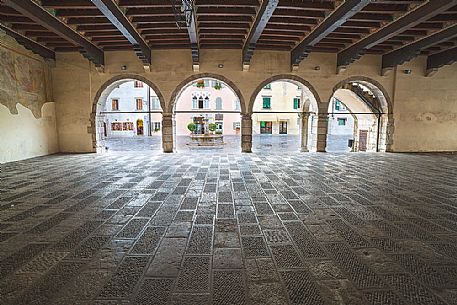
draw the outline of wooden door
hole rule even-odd
[[[359,151],[366,152],[367,150],[368,130],[360,130],[359,135]]]
[[[280,121],[279,124],[279,134],[287,134],[287,122],[285,121]]]

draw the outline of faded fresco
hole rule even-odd
[[[47,102],[46,93],[46,87],[45,66],[43,62],[11,51],[0,46],[0,104],[6,106],[12,114],[18,114],[16,106],[19,103],[30,110],[36,118],[41,117],[41,109],[43,104]]]

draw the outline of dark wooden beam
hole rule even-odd
[[[243,70],[246,71],[249,69],[251,59],[256,48],[256,44],[279,3],[279,0],[263,0],[257,12],[253,23],[250,29],[248,36],[245,41],[243,46],[242,57],[242,62]]]
[[[457,24],[450,26],[443,30],[434,33],[424,38],[402,47],[384,55],[382,59],[382,74],[384,75],[395,67],[404,63],[411,60],[420,54],[421,51],[435,45],[449,40],[457,37]]]
[[[90,0],[74,0],[70,1],[54,0],[41,0],[41,5],[44,7],[48,7],[54,9],[80,9],[93,8],[93,5]]]
[[[347,0],[339,6],[326,18],[307,35],[291,52],[291,65],[296,68],[304,58],[308,56],[314,46],[346,22],[350,18],[359,12],[374,0]],[[355,28],[351,28],[352,33]]]
[[[196,11],[194,10],[198,9],[194,6],[191,17],[190,23],[187,29],[191,45],[192,63],[194,73],[199,71],[199,43],[197,25],[197,18]]]
[[[0,30],[2,30],[8,35],[15,39],[16,41],[27,49],[31,51],[36,54],[37,54],[46,59],[55,60],[55,52],[52,50],[21,34],[15,31],[0,23]]]
[[[369,49],[423,22],[428,20],[437,15],[457,5],[457,0],[429,0],[424,4],[414,9],[372,34],[367,36],[339,53],[337,57],[337,71],[339,72],[358,59]]]
[[[62,21],[52,15],[46,10],[34,1],[26,0],[3,0],[4,3],[47,29],[52,32],[66,39],[76,45],[80,47],[80,51],[84,57],[88,58],[91,61],[98,67],[104,66],[104,55],[103,51],[93,44]]]
[[[133,46],[135,52],[140,59],[148,70],[150,70],[151,60],[151,49],[142,36],[138,33],[136,29],[119,7],[113,0],[91,0],[94,5],[100,10],[107,19],[111,21],[111,22]]]
[[[457,47],[456,47],[428,56],[427,61],[427,63],[426,75],[431,76],[438,71],[438,69],[446,65],[450,65],[456,62],[457,60]]]

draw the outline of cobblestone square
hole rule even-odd
[[[0,179],[0,305],[180,304],[307,305],[456,305],[457,288],[457,156],[449,154],[353,154],[281,152],[277,151],[247,154],[205,150],[165,154],[155,151],[70,155],[61,154],[2,164]]]

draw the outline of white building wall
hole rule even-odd
[[[138,120],[143,120],[143,135],[148,135],[149,129],[148,99],[148,86],[144,83],[142,88],[135,88],[134,81],[131,81],[121,84],[118,88],[114,89],[108,97],[106,103],[105,111],[109,113],[105,113],[105,122],[108,137],[127,137],[138,136],[137,131],[137,127]],[[152,135],[161,135],[161,129],[155,130],[155,127],[161,127],[162,115],[161,113],[151,113],[152,131]],[[112,128],[112,123],[119,122],[124,123],[133,122],[133,130],[124,131],[114,130]],[[154,91],[151,88],[151,111],[161,111],[160,104]],[[143,102],[143,106],[142,110],[136,110],[136,98],[142,98]],[[117,98],[119,102],[119,106],[118,110],[112,110],[112,100]]]

